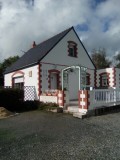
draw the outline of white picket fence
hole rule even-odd
[[[110,106],[111,106],[120,104],[120,89],[94,89],[96,90],[89,91],[89,100],[90,104],[89,108],[91,109],[96,108],[102,106],[107,106],[105,107]]]

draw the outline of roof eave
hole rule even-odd
[[[55,44],[44,56],[40,59],[39,58],[39,62],[46,56],[47,56],[48,53],[61,41],[72,29],[74,29],[73,25],[64,36],[60,38],[61,39],[57,42]]]
[[[4,75],[7,74],[17,71],[23,69],[28,68],[35,65],[39,64],[39,62],[34,62],[36,63],[31,63],[31,64],[20,67],[20,68],[9,71],[8,72],[6,71],[3,73]]]

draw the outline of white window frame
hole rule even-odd
[[[101,76],[101,83],[103,87],[107,87],[108,85],[108,78],[107,74],[105,74]]]

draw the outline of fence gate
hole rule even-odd
[[[24,101],[31,100],[29,101],[34,101],[35,99],[35,87],[33,86],[24,86]]]

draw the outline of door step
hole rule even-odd
[[[63,112],[66,113],[73,114],[74,117],[82,119],[86,117],[87,117],[87,115],[86,111],[82,110],[81,111],[79,107],[78,106],[78,101],[74,100],[75,101],[70,101],[70,103],[65,107],[67,108],[64,108]]]
[[[66,110],[64,110],[64,113],[71,113],[71,114],[79,112],[79,110],[78,106],[68,106]]]
[[[82,119],[87,117],[87,113],[81,112],[79,112],[79,108],[73,108],[69,107],[67,110],[63,110],[64,113],[68,113],[74,115],[72,116],[78,118]]]
[[[73,117],[79,118],[82,119],[87,117],[87,114],[86,114],[79,112],[77,113],[73,113]]]

